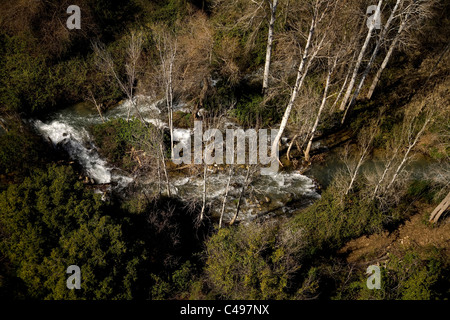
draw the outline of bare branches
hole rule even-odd
[[[97,58],[96,62],[99,69],[114,78],[122,92],[126,95],[130,103],[127,116],[127,122],[130,117],[131,107],[134,106],[141,121],[146,127],[147,125],[141,114],[137,105],[134,99],[134,91],[137,74],[138,65],[142,50],[143,40],[143,36],[142,32],[131,31],[128,46],[126,52],[126,60],[125,65],[126,81],[124,81],[118,73],[113,57],[103,43],[97,42],[93,42],[92,45],[94,52]]]
[[[350,154],[349,145],[347,145],[344,151],[342,159],[347,169],[347,171],[350,177],[350,182],[344,193],[346,195],[351,191],[355,183],[358,174],[364,162],[366,161],[372,147],[373,141],[375,137],[379,132],[379,127],[381,120],[381,114],[377,119],[371,122],[370,125],[362,129],[358,137],[358,144],[357,142],[358,151],[355,159],[350,159]]]

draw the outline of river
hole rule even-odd
[[[87,176],[94,180],[95,184],[107,184],[110,192],[122,193],[129,185],[140,182],[140,187],[149,192],[154,192],[157,187],[156,183],[143,183],[144,179],[140,179],[112,165],[100,156],[89,132],[89,127],[102,121],[95,109],[89,103],[81,103],[57,111],[49,115],[44,119],[34,119],[30,120],[32,124],[44,138],[50,140],[55,147],[64,149],[70,157],[81,165]],[[292,170],[292,172],[280,172],[273,176],[254,175],[242,201],[238,220],[246,221],[262,215],[282,215],[287,214],[299,208],[308,206],[320,197],[313,179]],[[221,208],[228,178],[227,173],[213,168],[208,168],[207,179],[207,199],[213,215],[217,217]],[[184,200],[201,200],[203,185],[202,177],[184,176],[175,175],[170,178],[170,189],[172,194],[177,196]],[[138,96],[136,101],[143,116],[146,121],[160,127],[166,126],[164,107],[161,100],[155,102],[144,96]],[[236,170],[231,182],[225,208],[224,221],[230,220],[236,211],[237,199],[245,179],[245,170]],[[103,114],[105,120],[127,117],[129,101],[124,101]],[[181,137],[186,135],[186,129],[174,128],[174,134]],[[174,109],[184,111],[184,105],[178,105]],[[131,116],[136,116],[133,111]],[[228,123],[232,120],[227,119]]]

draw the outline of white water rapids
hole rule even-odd
[[[113,166],[101,158],[88,131],[88,126],[102,122],[95,109],[84,104],[80,104],[57,112],[45,120],[32,120],[32,124],[46,138],[50,140],[55,147],[63,148],[73,160],[77,161],[83,168],[86,175],[93,179],[97,184],[110,184],[117,190],[124,188],[137,178]],[[316,191],[313,181],[309,178],[298,173],[283,173],[272,176],[258,176],[253,179],[251,185],[246,192],[248,196],[243,198],[239,220],[252,219],[256,214],[266,212],[285,213],[295,209],[289,203],[295,202],[305,206],[320,197]],[[207,183],[208,190],[207,197],[209,203],[213,204],[212,209],[216,214],[220,210],[228,179],[227,173],[222,171],[209,169]],[[203,181],[201,176],[171,179],[171,193],[187,200],[200,199],[202,195]],[[164,107],[164,101],[155,102],[144,96],[137,96],[136,101],[145,120],[159,127],[166,127]],[[236,209],[236,202],[245,179],[243,169],[235,173],[229,189],[228,200],[225,207],[225,220],[231,219]],[[105,120],[116,118],[126,118],[130,102],[125,101],[104,114]],[[175,128],[174,133],[178,140],[188,139],[193,130],[179,129]],[[149,191],[155,191],[156,182],[141,186]],[[179,105],[178,110],[185,111],[184,105]],[[131,115],[136,116],[134,108],[131,108]]]

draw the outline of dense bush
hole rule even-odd
[[[382,230],[385,218],[382,212],[378,210],[375,204],[369,200],[361,199],[356,195],[347,196],[343,199],[336,195],[337,190],[333,190],[333,187],[329,187],[322,195],[322,198],[314,203],[311,207],[298,213],[293,219],[292,223],[293,227],[301,230],[305,233],[309,243],[310,254],[316,254],[320,252],[333,252],[339,248],[348,240],[365,234],[369,234],[377,231]]]
[[[352,289],[343,294],[340,299],[372,299],[395,300],[425,300],[448,299],[450,295],[448,278],[446,276],[450,267],[445,253],[433,247],[425,247],[423,248],[410,248],[405,251],[390,255],[387,262],[384,266],[380,266],[381,272],[381,290],[368,290],[366,284],[367,275],[361,272],[360,279],[353,282],[347,287]]]
[[[214,295],[230,299],[282,299],[288,297],[287,293],[289,281],[295,272],[300,268],[304,247],[304,238],[298,233],[294,233],[288,228],[281,230],[279,225],[272,223],[251,223],[247,225],[241,225],[236,228],[223,228],[206,243],[206,262],[205,271],[208,283]]]
[[[0,224],[3,236],[0,243],[0,250],[3,256],[7,258],[12,269],[11,282],[5,281],[6,290],[9,283],[18,282],[26,288],[25,292],[17,292],[17,288],[9,288],[14,295],[32,298],[70,299],[83,298],[93,299],[106,298],[129,298],[133,265],[126,265],[123,258],[127,250],[122,233],[121,226],[103,211],[103,205],[99,196],[85,190],[82,184],[76,180],[76,175],[71,167],[50,166],[46,172],[38,171],[18,185],[10,185],[7,190],[0,194],[0,205],[1,209]],[[78,265],[82,270],[82,290],[66,290],[66,268],[71,265]]]
[[[152,141],[150,139],[151,131],[142,124],[139,120],[135,118],[127,122],[125,119],[117,118],[104,123],[93,126],[91,129],[94,137],[94,141],[102,156],[115,165],[125,169],[130,169],[137,165],[137,161],[131,157],[130,149],[138,150],[141,148],[143,143]]]
[[[44,167],[46,162],[50,160],[48,146],[46,146],[44,142],[26,126],[17,121],[10,119],[8,122],[8,132],[4,132],[0,137],[0,174],[14,174],[20,176],[25,176],[29,174],[29,171],[36,167]]]

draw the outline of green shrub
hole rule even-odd
[[[5,174],[13,173],[26,174],[29,169],[42,166],[48,159],[45,155],[49,154],[46,147],[41,139],[28,130],[23,125],[9,121],[8,123],[9,131],[0,136],[0,174],[7,173]]]
[[[215,295],[229,299],[286,299],[291,277],[300,267],[303,247],[302,238],[297,234],[292,234],[289,229],[283,231],[276,225],[272,223],[250,223],[246,225],[240,225],[235,228],[220,229],[217,234],[213,235],[206,244],[206,251],[207,257],[205,271],[208,283]]]
[[[76,175],[71,167],[61,166],[49,166],[46,171],[37,170],[20,184],[10,185],[6,191],[0,193],[0,226],[4,236],[0,242],[0,252],[8,261],[14,271],[12,277],[23,284],[26,292],[18,292],[16,287],[10,295],[24,294],[27,298],[48,299],[97,299],[130,298],[132,280],[127,277],[135,273],[133,260],[128,264],[125,258],[126,248],[120,225],[109,216],[103,213],[104,206],[99,196],[85,190],[81,182],[77,181]],[[69,265],[79,265],[82,271],[82,290],[67,290],[66,283],[67,277],[66,270]]]
[[[98,125],[94,125],[91,129],[94,137],[94,141],[98,148],[101,155],[107,158],[112,163],[125,169],[130,169],[137,165],[136,161],[130,157],[130,152],[132,148],[139,150],[141,143],[150,142],[150,130],[144,126],[141,121],[135,118],[127,122],[125,119],[117,118]]]
[[[316,201],[312,206],[296,215],[291,222],[293,227],[305,231],[306,237],[310,243],[309,248],[312,255],[325,251],[331,252],[338,249],[347,241],[365,234],[369,234],[381,230],[383,226],[384,218],[382,212],[378,210],[373,202],[365,199],[360,199],[355,195],[347,196],[341,202],[341,197],[336,197],[336,191],[330,186],[322,195],[321,199]]]
[[[368,275],[361,275],[361,279],[358,286],[360,289],[359,299],[414,300],[448,299],[450,294],[449,287],[449,282],[447,276],[449,270],[449,266],[446,253],[433,247],[425,248],[411,248],[402,253],[395,254],[391,254],[386,265],[381,267],[381,289],[377,290],[368,290],[365,284]]]

